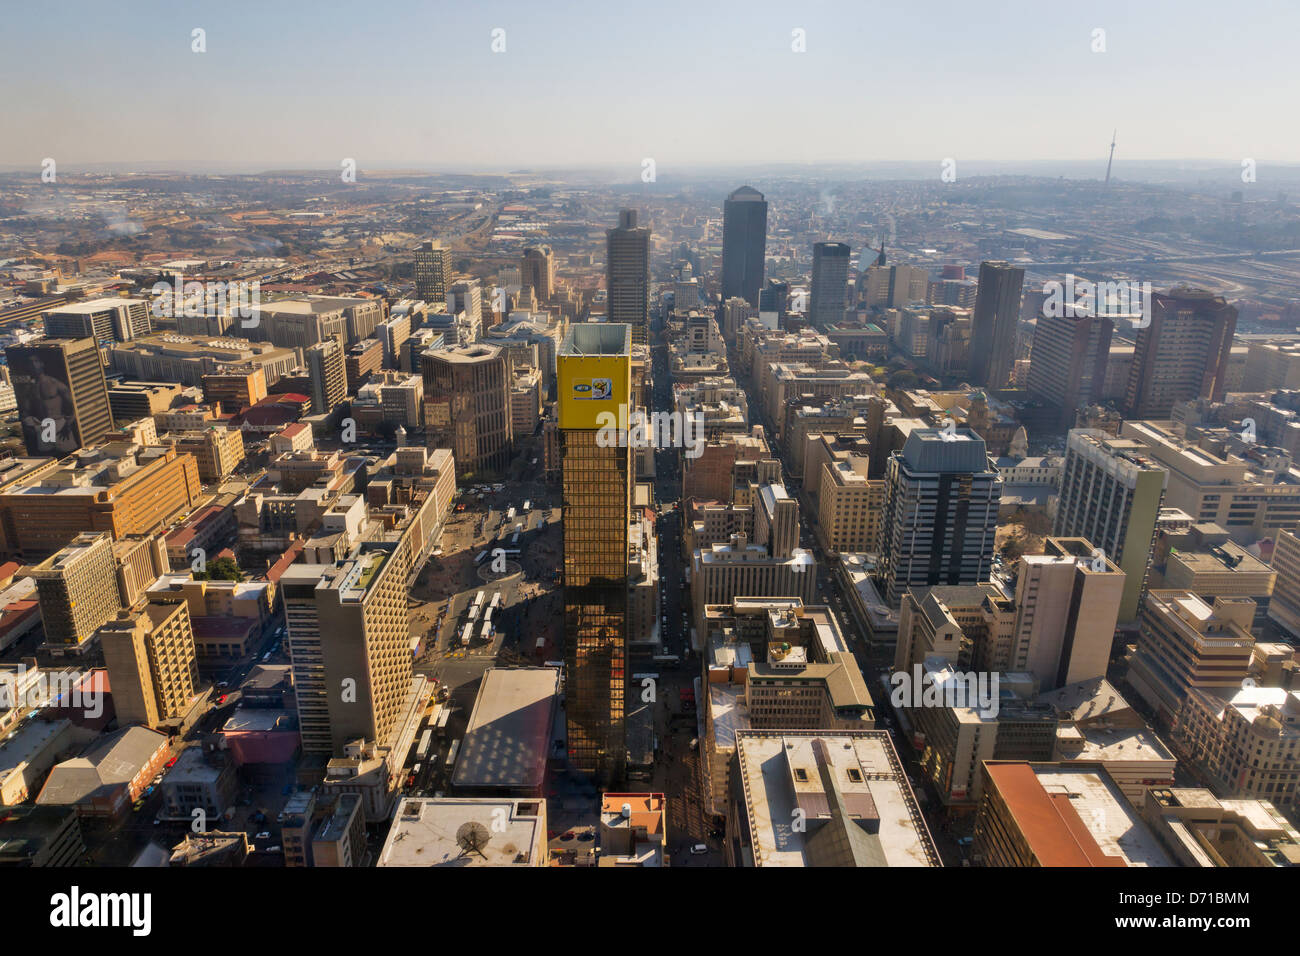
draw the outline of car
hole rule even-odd
[[[271,835],[270,831],[261,831],[256,834],[255,839],[259,840],[263,840],[270,839]]]
[[[229,682],[225,680],[219,680],[216,685],[219,688],[225,688],[229,686]]]
[[[138,812],[143,809],[145,803],[145,799],[138,799],[133,805],[133,812]]]
[[[219,706],[225,704],[229,695],[223,694],[218,697],[216,702]]]
[[[573,840],[575,837],[574,831],[570,830],[561,835],[560,839],[565,842]]]
[[[177,762],[178,758],[173,756],[164,766],[169,769],[175,766]]]
[[[701,843],[693,845],[690,849],[690,853],[693,855],[708,854],[708,848],[706,844]]]
[[[281,852],[281,845],[272,845],[265,848],[265,852],[272,853]]]
[[[158,773],[153,779],[152,784],[156,786],[162,782],[164,774]]]

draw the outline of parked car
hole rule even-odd
[[[694,855],[706,854],[708,852],[708,848],[706,844],[700,843],[692,846],[690,850],[691,854]]]

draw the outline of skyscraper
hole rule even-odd
[[[983,438],[966,428],[947,433],[934,428],[913,430],[901,451],[891,454],[886,469],[886,489],[880,574],[888,603],[897,608],[907,588],[940,585],[973,585],[988,580],[991,571],[1001,487],[996,469],[990,462]]]
[[[124,611],[100,628],[99,635],[114,696],[114,703],[119,725],[138,723],[155,729],[164,721],[182,717],[191,705],[199,679],[191,620],[188,603],[150,604],[137,611]]]
[[[330,338],[309,347],[304,350],[311,388],[312,415],[328,414],[347,397],[347,380],[345,358],[343,348],[337,339]]]
[[[618,227],[607,230],[606,264],[608,303],[608,323],[629,325],[633,344],[647,344],[649,336],[649,251],[650,229],[637,226],[637,210],[628,209],[620,211]]]
[[[1199,289],[1180,288],[1151,296],[1150,325],[1139,329],[1125,400],[1125,418],[1167,419],[1176,403],[1201,397],[1220,402],[1224,397],[1228,364],[1236,325],[1237,310],[1223,298]]]
[[[995,389],[1006,388],[1016,357],[1016,334],[1019,317],[1024,270],[1001,261],[981,262],[977,296],[973,316],[969,371],[970,384]]]
[[[1058,537],[1085,537],[1127,575],[1118,617],[1120,625],[1132,624],[1136,618],[1167,474],[1140,443],[1088,429],[1076,429],[1069,432],[1054,533]]]
[[[731,193],[724,202],[721,295],[723,302],[732,297],[742,297],[753,306],[758,306],[759,291],[764,279],[767,216],[767,204],[762,194],[750,186],[742,186]]]
[[[843,320],[847,305],[847,284],[849,269],[850,249],[847,244],[840,242],[820,242],[814,244],[810,299],[808,317],[810,323],[820,330]]]
[[[621,780],[626,759],[625,712],[627,641],[629,507],[633,477],[630,447],[611,440],[600,429],[608,412],[625,427],[631,380],[631,331],[626,324],[574,324],[558,354],[559,433],[564,513],[564,635],[566,670],[566,712],[570,764],[585,773],[609,782]]]
[[[102,362],[94,339],[49,339],[7,347],[6,353],[25,445],[30,455],[61,457],[97,441],[112,429],[113,423]]]
[[[436,240],[423,242],[416,251],[414,262],[414,274],[417,298],[430,302],[443,302],[451,282],[452,268],[451,250]]]
[[[510,393],[512,383],[511,362],[507,352],[499,346],[478,343],[426,351],[420,357],[424,391],[427,448],[451,447],[464,474],[475,474],[484,470],[503,474],[509,463],[513,445]]]
[[[278,583],[284,603],[287,634],[303,752],[341,757],[345,745],[358,739],[388,745],[411,686],[412,662],[407,615],[407,581],[411,559],[409,534],[403,534],[399,540],[366,541],[345,559],[332,564],[292,564]]]
[[[550,246],[543,245],[524,249],[520,267],[522,289],[532,288],[539,303],[548,303],[554,291],[554,256]]]
[[[1034,334],[1028,383],[1028,391],[1031,397],[1060,409],[1057,427],[1068,428],[1074,424],[1076,408],[1096,403],[1101,399],[1114,324],[1111,318],[1078,311],[1067,305],[1062,315],[1052,316],[1045,313],[1038,317]]]

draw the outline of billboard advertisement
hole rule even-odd
[[[29,454],[36,456],[53,456],[71,453],[81,446],[75,406],[65,363],[57,350],[27,348],[7,350],[7,358],[25,445]]]
[[[626,355],[583,356],[563,354],[557,357],[557,377],[559,404],[559,426],[568,429],[598,429],[601,425],[600,415],[604,411],[618,416],[621,409],[626,409],[630,401],[630,357]]]

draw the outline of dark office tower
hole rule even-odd
[[[650,230],[644,227],[637,228],[637,210],[620,210],[618,227],[607,230],[606,270],[608,301],[608,322],[629,325],[633,344],[647,344],[649,328],[649,250]]]
[[[29,455],[61,457],[100,440],[113,426],[106,383],[99,351],[93,338],[79,339],[47,339],[6,348],[6,357],[16,398],[24,441]]]
[[[759,296],[758,308],[760,312],[775,312],[783,316],[788,308],[789,296],[789,282],[768,279],[760,291]]]
[[[762,194],[750,186],[742,186],[731,193],[724,202],[722,269],[722,300],[740,296],[754,306],[759,306],[759,292],[764,279],[767,215],[767,204]]]
[[[813,245],[813,262],[808,319],[815,328],[824,329],[843,320],[847,305],[847,284],[849,269],[850,249],[847,244],[839,242],[820,242]]]
[[[549,302],[554,291],[554,254],[549,246],[543,245],[524,249],[521,259],[521,289],[532,288],[539,303]]]
[[[1024,270],[1004,262],[986,261],[981,264],[973,319],[969,370],[970,384],[995,389],[1006,388],[1016,357],[1016,336],[1021,300]]]
[[[1038,317],[1034,333],[1027,389],[1030,397],[1060,410],[1057,427],[1064,430],[1073,426],[1077,408],[1101,401],[1114,322],[1110,317],[1089,315],[1066,304],[1063,315],[1055,316],[1043,314]]]
[[[347,397],[347,383],[346,362],[343,348],[337,339],[330,337],[307,348],[304,353],[310,381],[313,416],[329,413]]]
[[[880,561],[881,586],[891,607],[898,607],[908,588],[941,585],[972,585],[987,581],[991,570],[1001,492],[1001,478],[988,457],[984,440],[966,428],[947,434],[937,429],[913,429],[901,451],[892,452],[886,467],[886,488],[883,515],[884,538]]]
[[[559,402],[559,452],[562,472],[564,601],[564,643],[566,667],[566,718],[570,765],[606,784],[622,781],[626,756],[625,711],[627,644],[629,511],[634,473],[630,447],[601,426],[626,424],[631,378],[631,331],[626,324],[584,323],[572,325],[556,359]]]
[[[1204,397],[1219,402],[1224,396],[1227,371],[1238,311],[1223,298],[1199,289],[1177,288],[1166,294],[1150,294],[1150,325],[1138,331],[1125,402],[1125,418],[1160,419],[1168,418],[1175,403]]]

